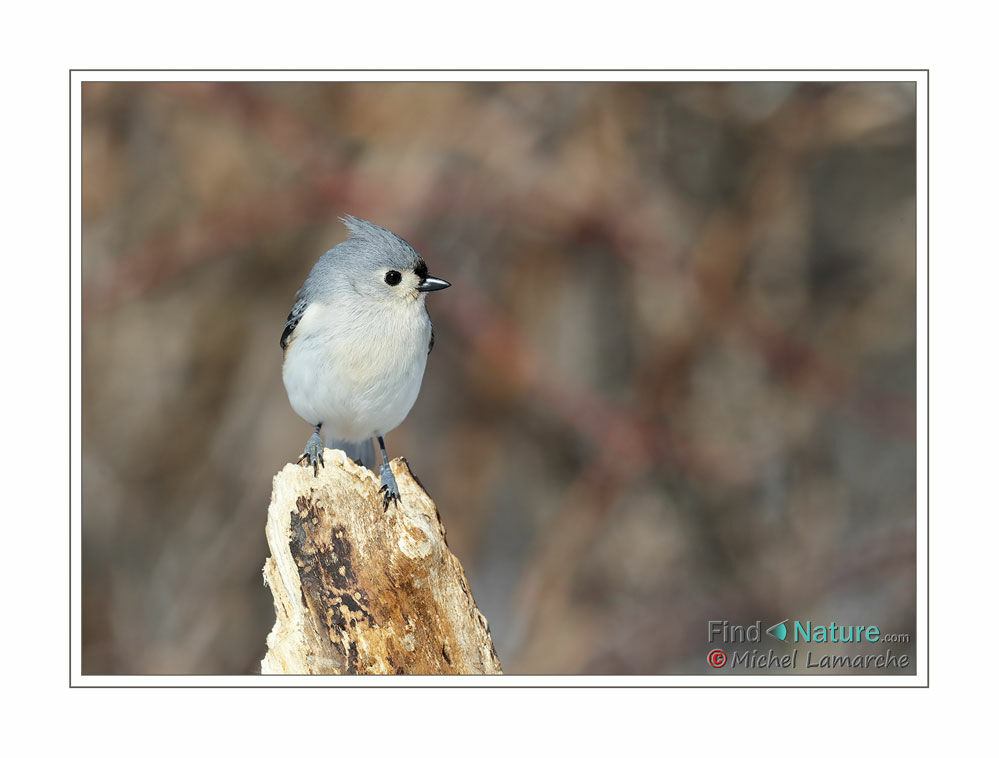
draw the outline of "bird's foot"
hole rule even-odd
[[[307,442],[303,453],[298,462],[306,461],[306,465],[312,464],[314,471],[314,476],[318,476],[318,468],[321,463],[325,467],[323,456],[324,444],[318,432],[314,432]]]
[[[399,502],[401,498],[396,480],[388,462],[384,462],[381,466],[380,470],[382,486],[379,491],[383,494],[383,500],[384,510],[387,511],[389,506],[393,501]]]

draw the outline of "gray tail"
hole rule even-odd
[[[349,458],[374,471],[376,466],[376,457],[373,439],[370,438],[360,442],[348,442],[330,438],[327,442],[327,447],[343,450]]]

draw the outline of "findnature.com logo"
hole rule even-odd
[[[734,625],[725,620],[712,620],[708,622],[708,643],[760,643],[764,633],[770,638],[786,645],[819,643],[860,644],[908,643],[909,634],[883,634],[877,625],[845,625],[834,622],[818,624],[810,620],[804,621],[785,619],[764,629],[762,620],[750,625]],[[708,655],[708,664],[714,668],[721,668],[743,666],[750,669],[771,668],[798,668],[798,648],[789,652],[757,649],[733,652],[730,656],[724,649],[716,647]],[[887,649],[882,653],[843,655],[813,655],[813,651],[807,649],[804,659],[804,668],[832,669],[837,668],[907,668],[910,662],[907,654],[898,655]]]

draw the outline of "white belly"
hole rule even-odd
[[[297,414],[313,425],[322,423],[324,436],[354,442],[385,434],[403,421],[416,400],[425,370],[430,333],[430,322],[422,306],[397,320],[382,317],[356,321],[352,326],[334,322],[328,308],[313,304],[307,309],[286,352],[282,372],[290,403]]]

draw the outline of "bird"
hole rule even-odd
[[[292,410],[315,428],[298,460],[312,466],[316,477],[321,464],[324,468],[322,431],[326,433],[327,447],[343,450],[349,457],[374,470],[375,458],[373,439],[377,439],[381,453],[380,477],[384,508],[402,499],[385,449],[384,436],[404,421],[419,394],[428,357],[434,346],[435,336],[425,301],[428,293],[451,287],[449,281],[429,275],[427,264],[409,243],[396,234],[369,221],[349,216],[342,217],[349,238],[321,255],[298,292],[279,341],[283,352],[282,376]]]

